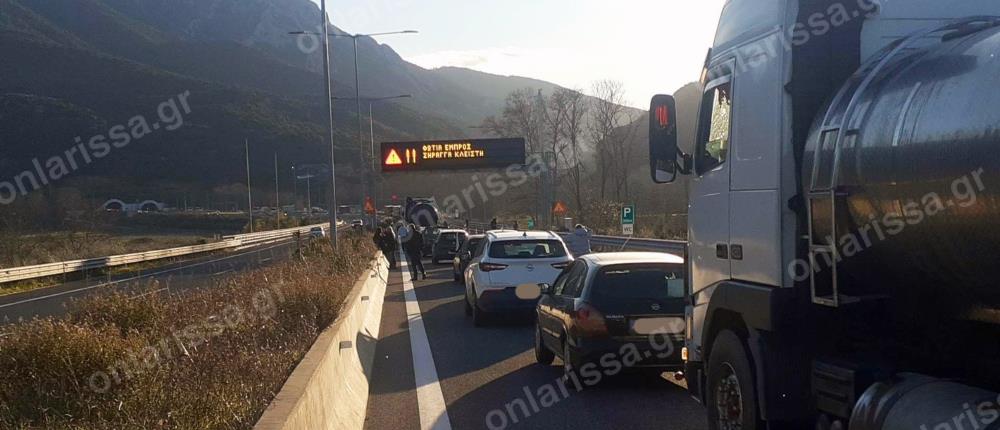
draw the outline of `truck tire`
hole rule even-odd
[[[709,429],[714,430],[762,430],[766,428],[759,422],[756,385],[747,351],[741,339],[733,331],[725,330],[718,334],[714,342],[709,359],[706,403],[709,419]]]

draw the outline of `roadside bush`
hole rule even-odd
[[[210,429],[250,429],[322,330],[334,322],[345,297],[364,269],[368,268],[375,249],[365,237],[347,237],[341,242],[342,250],[335,255],[326,241],[316,241],[306,248],[302,258],[207,283],[204,287],[183,294],[134,296],[108,294],[75,303],[66,318],[38,320],[4,327],[5,335],[0,338],[0,428],[121,429],[125,428]],[[151,285],[151,292],[165,286]]]

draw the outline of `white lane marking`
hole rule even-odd
[[[447,411],[447,406],[440,385],[431,349],[410,274],[408,261],[403,253],[399,251],[399,259],[402,275],[414,370],[421,430],[451,430],[450,420]]]
[[[233,255],[222,258],[190,265],[186,265],[171,269],[154,272],[106,283],[99,284],[33,298],[0,305],[0,309],[49,299],[91,290],[104,287],[121,284],[140,279],[157,276],[165,274],[202,266],[249,255],[255,252],[260,252],[280,247],[285,244],[272,247],[256,251]]]

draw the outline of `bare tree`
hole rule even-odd
[[[566,143],[560,155],[564,160],[571,182],[571,192],[574,198],[577,212],[581,222],[585,222],[583,180],[585,169],[583,158],[582,140],[589,106],[585,97],[580,90],[559,89],[552,99],[559,99],[564,108],[564,123],[561,129],[562,136]]]
[[[595,98],[591,108],[591,121],[587,129],[596,153],[596,163],[598,170],[601,200],[605,200],[610,184],[615,194],[629,198],[628,179],[629,162],[634,152],[629,144],[633,130],[626,126],[633,122],[631,112],[624,106],[626,102],[622,83],[617,81],[605,80],[593,83],[592,91]]]
[[[528,153],[539,154],[545,152],[546,121],[545,116],[546,104],[540,92],[531,88],[524,88],[508,94],[503,111],[497,116],[492,116],[485,119],[481,127],[489,133],[497,136],[524,137],[527,143]],[[534,208],[533,215],[536,220],[540,220],[540,215],[547,212],[540,205],[540,196],[534,193],[534,199],[529,194],[509,197],[522,203],[527,200],[535,200],[532,204]],[[540,189],[542,184],[542,178],[536,178],[534,184],[534,190]]]
[[[525,138],[530,152],[540,152],[542,143],[542,136],[545,122],[537,101],[536,89],[526,88],[515,91],[508,95],[504,108],[499,117],[492,116],[485,119],[481,127],[491,134],[499,136],[520,136]]]

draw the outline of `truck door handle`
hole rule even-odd
[[[728,244],[716,244],[716,254],[717,258],[727,260],[729,259],[729,248]]]

